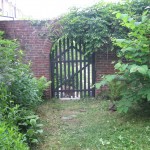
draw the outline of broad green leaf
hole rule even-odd
[[[115,17],[119,19],[121,17],[121,13],[117,13],[116,15],[117,16]]]
[[[120,18],[125,22],[127,22],[129,17],[128,14],[121,14]]]
[[[126,41],[126,39],[116,39],[116,42],[121,43]]]
[[[150,69],[148,69],[148,75],[150,79]]]
[[[147,96],[147,100],[150,101],[150,93],[148,93]]]
[[[139,26],[141,23],[142,22],[135,22],[135,26]]]
[[[121,67],[121,63],[119,61],[114,67],[116,68],[114,69],[119,69]]]
[[[36,139],[32,139],[32,143],[38,143],[38,140]]]
[[[138,71],[140,73],[144,75],[146,75],[148,70],[148,69],[147,65],[140,66],[134,65],[133,65],[130,70],[130,73],[133,73]]]
[[[95,85],[96,89],[98,89],[105,85],[106,85],[106,81],[101,81],[100,83],[96,83]]]
[[[36,119],[31,119],[30,122],[31,125],[34,126],[36,125]]]
[[[144,75],[146,75],[148,70],[148,66],[146,65],[142,65],[144,66],[138,67],[138,72]]]

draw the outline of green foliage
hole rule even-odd
[[[24,133],[27,139],[27,142],[30,144],[34,144],[39,142],[40,138],[39,139],[40,134],[44,133],[42,132],[44,131],[40,128],[44,125],[40,124],[40,121],[38,115],[35,115],[33,111],[30,111],[24,108],[25,109],[20,110],[20,115],[18,112],[17,116],[18,115],[17,125],[18,125],[21,132]]]
[[[42,124],[40,124],[39,117],[36,115],[35,115],[33,111],[21,106],[17,104],[14,104],[14,102],[12,99],[11,94],[8,94],[6,86],[2,83],[0,87],[0,121],[4,121],[9,123],[9,125],[14,126],[18,126],[20,132],[25,134],[25,136],[27,140],[28,144],[35,143],[39,142],[39,140],[38,136],[42,133],[42,128],[41,130]]]
[[[38,79],[34,77],[32,73],[28,72],[28,67],[26,71],[24,67],[24,71],[21,69],[20,71],[18,67],[17,72],[15,72],[15,78],[11,83],[11,85],[9,85],[9,89],[12,94],[13,92],[13,98],[15,103],[18,104],[25,106],[34,106],[40,102],[42,101],[43,91],[47,89],[49,86],[51,82],[49,81],[48,83],[45,77],[42,77]]]
[[[47,79],[43,76],[38,79],[34,78],[34,79],[37,84],[38,92],[38,96],[41,97],[43,96],[43,91],[47,89],[51,83],[51,81],[47,81]]]
[[[108,86],[110,93],[112,101],[113,100],[117,97],[121,98],[121,101],[117,102],[118,106],[118,111],[121,112],[127,112],[130,107],[134,104],[140,102],[150,101],[150,41],[150,15],[147,6],[147,11],[146,11],[141,15],[139,15],[131,13],[133,17],[132,17],[128,14],[117,13],[116,16],[119,21],[121,21],[121,25],[129,29],[129,31],[128,35],[124,40],[123,38],[119,39],[113,39],[114,45],[120,47],[121,49],[118,53],[118,57],[120,58],[118,62],[115,66],[115,68],[117,71],[115,75],[110,75],[104,76],[103,80],[99,83],[96,84],[97,88],[99,88],[106,85]]]
[[[3,39],[3,32],[0,32],[0,86],[0,121],[6,122],[10,127],[8,130],[12,131],[12,134],[15,133],[11,127],[15,126],[19,127],[18,128],[18,131],[24,134],[26,139],[27,139],[28,144],[35,143],[39,142],[39,136],[42,132],[41,127],[42,125],[40,124],[39,117],[35,114],[31,108],[41,101],[42,101],[43,90],[45,90],[50,84],[50,82],[47,82],[46,78],[42,77],[38,79],[34,77],[30,70],[30,65],[22,63],[22,59],[23,55],[22,51],[19,51],[19,44],[15,41]],[[12,145],[15,140],[16,140],[16,145],[20,138],[21,133],[16,133],[17,136],[18,134],[18,139],[13,135],[9,137],[8,134],[5,135],[7,139],[14,138]],[[10,149],[15,149],[10,144]],[[20,149],[22,150],[24,148],[17,148],[17,145],[15,148]],[[11,140],[10,143],[11,144]]]
[[[127,112],[129,108],[130,107],[135,103],[143,101],[150,101],[150,16],[148,12],[149,11],[142,13],[144,14],[139,17],[138,15],[138,20],[136,20],[128,15],[119,13],[117,14],[117,18],[121,19],[122,21],[121,25],[128,27],[131,31],[128,35],[128,39],[118,39],[114,40],[114,43],[118,46],[122,48],[118,55],[119,59],[120,58],[119,62],[115,65],[115,69],[119,70],[118,71],[118,74],[123,76],[124,79],[126,84],[125,88],[122,91],[122,99],[118,104],[119,111]],[[126,59],[127,63],[122,62],[122,58]]]
[[[22,63],[23,52],[18,50],[19,48],[19,44],[15,41],[14,41],[3,39],[3,32],[0,32],[0,58],[1,56],[0,63],[0,82],[4,82],[6,85],[8,89],[7,89],[11,94],[15,104],[20,104],[24,106],[31,106],[36,105],[39,101],[40,103],[43,91],[44,90],[49,86],[50,82],[47,82],[46,78],[42,77],[39,79],[34,78],[34,77],[30,70],[30,65]]]
[[[106,51],[111,50],[115,47],[112,44],[111,39],[115,37],[116,38],[122,38],[126,37],[127,33],[129,32],[129,28],[120,25],[120,21],[116,19],[115,13],[119,11],[123,13],[137,14],[141,14],[145,8],[147,5],[148,7],[149,1],[147,0],[142,0],[136,1],[138,0],[135,0],[131,1],[126,1],[122,3],[107,3],[101,2],[91,7],[80,10],[82,9],[73,8],[69,13],[60,18],[60,23],[62,27],[59,32],[62,32],[61,36],[65,36],[66,35],[70,37],[73,37],[77,39],[82,39],[84,42],[86,46],[87,51],[91,51],[104,50]]]
[[[113,75],[106,75],[102,77],[102,81],[100,83],[96,83],[95,85],[97,89],[101,88],[105,86],[106,86],[106,87],[105,91],[101,91],[103,92],[101,93],[106,92],[108,97],[109,97],[112,102],[112,103],[116,103],[114,102],[120,100],[121,96],[121,92],[124,86],[124,82],[122,77],[121,76]]]
[[[16,74],[14,81],[13,81],[9,87],[10,87],[10,90],[13,95],[13,98],[16,104],[19,104],[24,106],[28,106],[35,105],[39,102],[41,101],[41,99],[38,94],[38,90],[36,81],[31,74],[26,74],[26,72],[24,72],[20,73],[19,70]]]
[[[0,82],[2,82],[2,81],[7,83],[7,84],[12,80],[14,79],[14,75],[13,77],[12,73],[14,70],[16,66],[18,66],[19,61],[18,63],[17,57],[19,58],[21,54],[21,51],[17,51],[15,50],[19,47],[18,46],[17,42],[11,40],[3,39],[3,33],[4,32],[0,31]]]
[[[28,146],[24,143],[25,139],[25,137],[20,133],[18,131],[16,127],[11,127],[5,123],[4,122],[0,122],[0,149],[3,150],[15,150],[13,149],[18,150],[29,150]]]

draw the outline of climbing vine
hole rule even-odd
[[[107,50],[111,50],[115,48],[112,44],[112,38],[125,38],[130,29],[126,28],[128,27],[122,26],[120,24],[120,20],[117,20],[115,16],[118,11],[123,13],[127,13],[132,15],[133,17],[136,13],[136,17],[142,13],[146,6],[148,6],[148,0],[133,0],[131,1],[125,1],[121,3],[107,3],[101,2],[95,5],[88,8],[83,9],[79,9],[75,8],[73,9],[67,14],[60,18],[59,22],[63,28],[61,28],[61,36],[67,35],[68,36],[74,37],[77,39],[82,39],[86,45],[87,52],[88,51]]]

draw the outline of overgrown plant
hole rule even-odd
[[[128,34],[128,38],[124,39],[118,39],[114,40],[114,42],[117,46],[121,47],[121,51],[118,53],[118,57],[120,58],[119,62],[115,65],[115,69],[118,70],[118,75],[122,75],[125,81],[126,85],[122,92],[122,100],[118,103],[119,111],[127,112],[129,108],[130,107],[135,103],[143,101],[150,101],[150,15],[148,11],[146,11],[136,20],[131,17],[127,14],[125,14],[117,13],[117,18],[122,20],[121,26],[125,26],[127,27],[132,31]],[[125,58],[127,62],[126,63],[121,60]]]
[[[24,142],[28,142],[28,144],[35,143],[39,142],[39,134],[43,133],[42,132],[41,127],[42,125],[40,123],[39,118],[34,112],[32,108],[34,106],[38,104],[42,99],[43,92],[50,84],[50,80],[48,83],[45,77],[41,77],[40,79],[35,78],[32,73],[30,69],[30,65],[26,64],[24,64],[22,60],[23,58],[23,53],[19,48],[19,44],[14,40],[8,40],[3,38],[3,36],[4,32],[0,31],[0,122],[6,122],[10,127],[10,132],[11,130],[13,135],[14,134],[12,130],[11,125],[12,127],[14,126],[18,128],[17,132],[21,132],[25,135],[26,141],[22,141]],[[8,144],[9,148],[5,148],[8,149],[17,149],[17,147],[12,147],[16,145],[12,143],[12,145]],[[7,133],[5,138],[7,139],[7,138],[11,140],[12,137],[9,137]],[[1,146],[5,146],[5,144],[0,142]],[[20,136],[22,134],[16,133],[16,135]],[[17,141],[19,139],[16,139],[16,143]],[[15,137],[14,135],[12,136]],[[19,148],[22,149],[24,148]]]
[[[22,107],[19,105],[14,103],[14,102],[10,93],[8,93],[7,88],[2,82],[0,85],[0,122],[8,122],[6,123],[10,125],[8,126],[17,126],[19,130],[18,131],[24,134],[26,139],[26,142],[31,145],[31,144],[40,142],[39,141],[39,136],[42,132],[42,128],[41,130],[42,124],[41,125],[40,122],[39,118],[33,111],[28,109],[29,108]]]
[[[12,149],[19,150],[29,150],[29,146],[28,148],[27,144],[24,143],[24,141],[26,141],[24,136],[20,133],[18,131],[17,127],[13,126],[9,126],[8,124],[4,122],[0,122],[0,149],[3,150],[14,150]]]
[[[95,85],[97,89],[102,88],[100,87],[105,87],[104,91],[103,91],[99,94],[103,94],[103,92],[105,93],[106,92],[109,99],[111,100],[113,106],[114,105],[115,105],[117,100],[118,102],[121,98],[121,92],[124,86],[124,82],[122,77],[121,76],[113,75],[106,75],[102,77],[102,81],[100,83],[96,83]]]
[[[6,87],[7,85],[7,89],[11,95],[13,99],[15,104],[19,104],[25,106],[31,106],[36,105],[39,101],[40,103],[43,92],[50,84],[50,82],[47,82],[46,78],[45,77],[41,77],[40,79],[35,78],[33,75],[33,74],[30,69],[30,65],[28,64],[24,64],[22,61],[23,57],[23,53],[20,49],[19,51],[19,44],[14,40],[8,40],[3,38],[3,36],[4,32],[0,31],[0,78],[0,82],[6,83],[5,84]]]
[[[124,86],[121,90],[121,96],[122,96],[121,100],[117,103],[119,113],[120,112],[127,112],[128,110],[133,104],[141,102],[145,102],[150,101],[150,15],[148,11],[145,11],[142,16],[137,16],[138,20],[136,20],[127,14],[116,13],[118,14],[116,15],[118,19],[122,20],[122,21],[121,25],[126,27],[130,29],[132,31],[128,33],[128,38],[124,39],[116,39],[114,40],[114,44],[122,48],[118,54],[119,59],[120,58],[118,62],[115,66],[116,71],[117,69],[116,75],[110,75],[109,78],[111,79],[115,77],[118,81],[123,81],[124,82]],[[104,85],[108,83],[108,76],[106,76],[102,82],[101,81],[100,86]],[[122,85],[122,82],[119,82],[121,83],[117,86]]]
[[[65,36],[73,37],[77,39],[82,39],[84,42],[86,46],[87,53],[90,52],[101,50],[102,51],[109,51],[113,49],[114,49],[114,45],[112,45],[112,43],[111,39],[115,37],[116,38],[125,38],[129,30],[126,26],[121,26],[120,24],[120,20],[116,20],[115,13],[119,11],[123,13],[129,13],[133,15],[136,14],[137,16],[142,14],[142,13],[145,8],[149,3],[149,0],[135,0],[129,1],[127,0],[119,3],[110,3],[100,2],[95,5],[92,6],[84,9],[80,9],[74,8],[67,14],[61,17],[59,21],[62,26],[60,32],[63,33],[59,35],[63,36],[67,35]]]
[[[42,98],[43,94],[43,91],[47,89],[51,83],[51,81],[47,81],[47,80],[43,75],[42,77],[38,79],[36,78],[34,78],[34,79],[37,84],[38,92],[38,96]]]

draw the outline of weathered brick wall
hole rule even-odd
[[[50,51],[52,45],[50,41],[46,38],[39,36],[41,33],[45,33],[46,31],[45,27],[39,26],[33,26],[30,21],[26,21],[24,20],[22,21],[0,21],[0,30],[1,30],[5,31],[6,37],[12,39],[17,39],[21,45],[21,49],[25,51],[25,59],[28,63],[29,60],[32,63],[31,68],[34,73],[35,76],[38,77],[45,76],[49,81],[50,77],[50,61],[49,57]],[[97,52],[96,54],[95,61],[96,81],[97,82],[101,80],[101,76],[105,74],[110,74],[114,72],[113,64],[111,62],[116,59],[116,58],[115,54],[110,52],[108,53]],[[50,91],[49,89],[47,93],[47,96],[50,96]],[[96,89],[96,93],[100,92]]]
[[[45,29],[39,26],[35,26],[31,25],[30,21],[1,21],[0,24],[0,30],[6,31],[5,32],[5,36],[8,38],[13,39],[17,39],[19,42],[21,46],[21,48],[25,53],[25,59],[27,62],[31,61],[31,68],[35,76],[38,77],[44,76],[48,79],[50,79],[50,68],[49,57],[51,45],[51,43],[47,38],[43,38],[38,35],[42,32],[45,32]],[[47,95],[50,95],[50,93],[47,93]]]
[[[105,52],[98,51],[96,54],[95,60],[95,64],[96,78],[96,82],[97,82],[101,81],[101,77],[104,75],[109,74],[111,74],[115,72],[114,69],[114,65],[115,64],[111,63],[117,60],[116,53],[109,51],[108,53],[107,51]],[[100,91],[101,90],[96,90],[96,94],[98,94]]]

